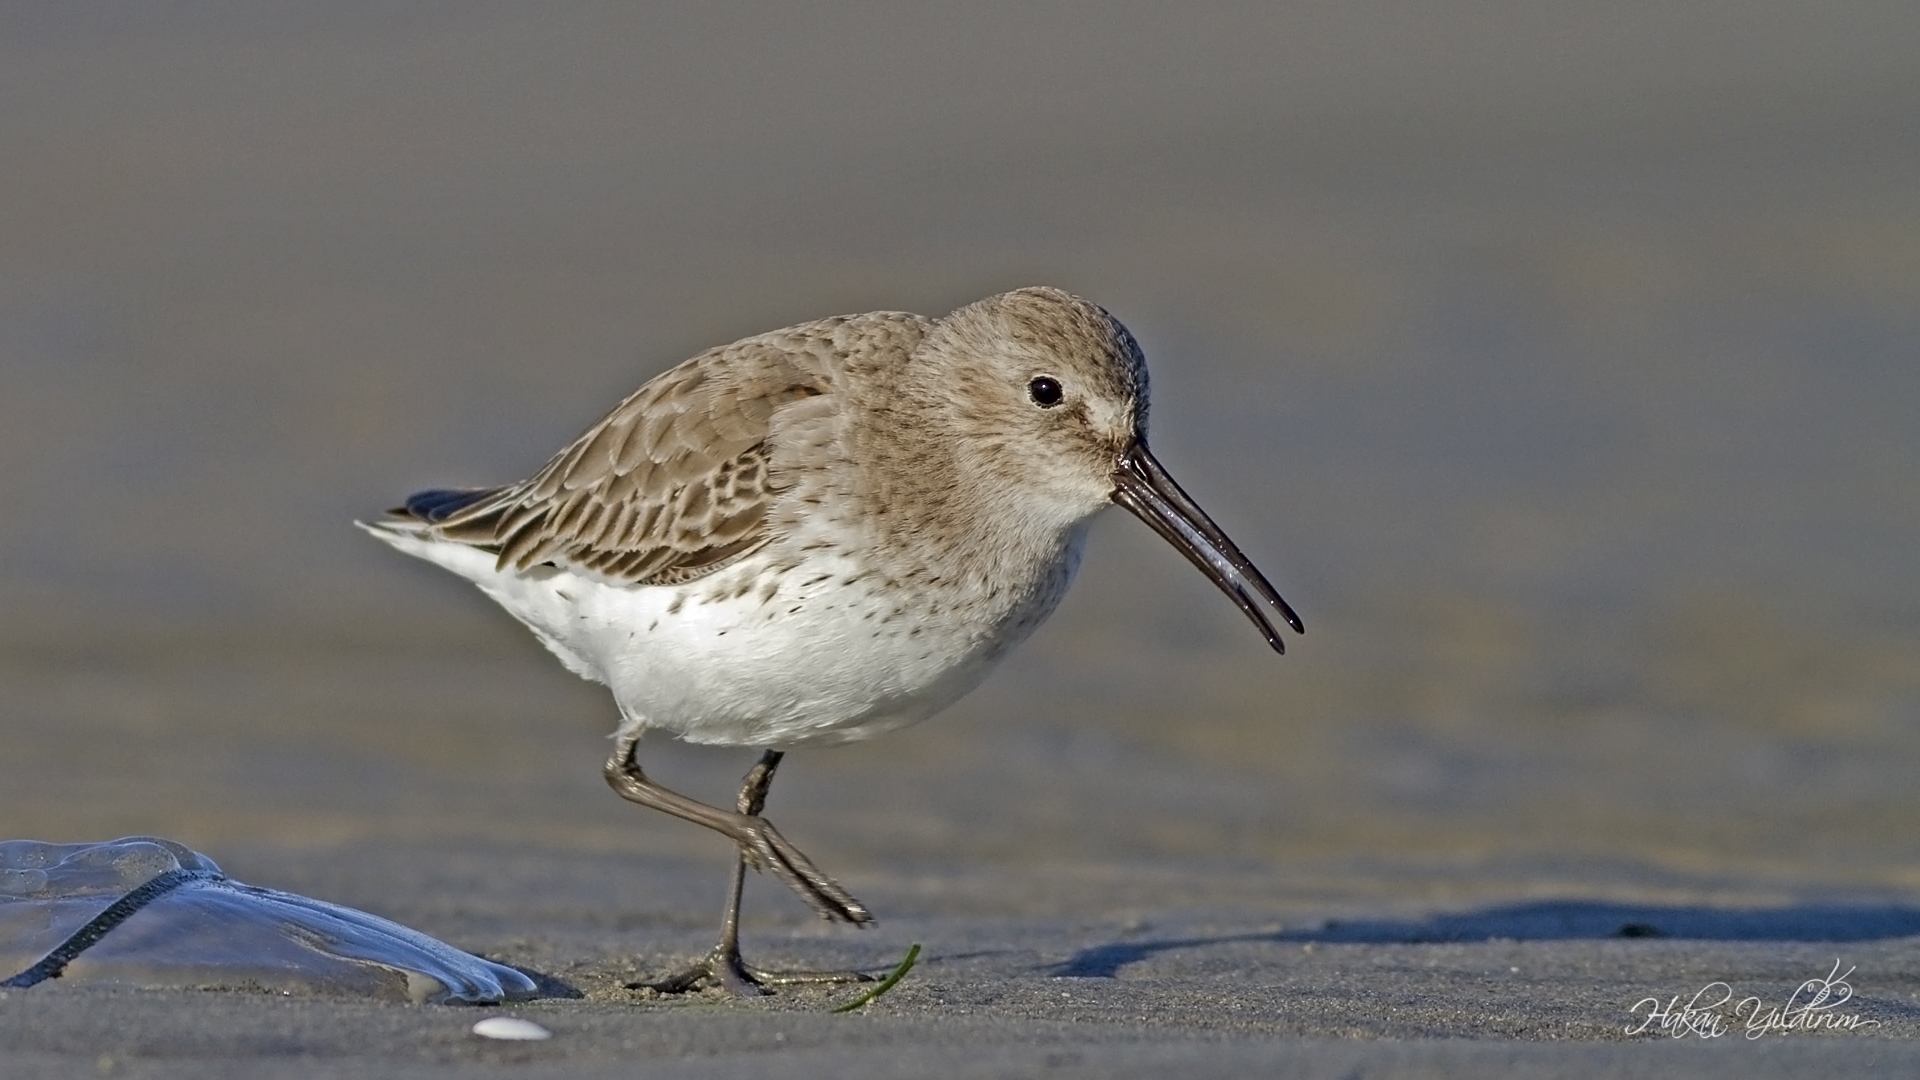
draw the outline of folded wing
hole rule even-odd
[[[591,571],[634,584],[671,584],[704,576],[766,544],[768,509],[779,492],[768,468],[773,415],[789,403],[834,393],[838,363],[834,341],[845,320],[828,320],[755,338],[704,353],[649,382],[557,455],[533,478],[506,487],[473,491],[428,491],[411,497],[401,513],[426,524],[434,536],[496,552],[499,568],[522,570],[548,562]]]

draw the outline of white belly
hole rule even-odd
[[[1001,643],[991,626],[960,625],[924,617],[924,608],[862,584],[842,586],[854,567],[813,561],[782,576],[770,591],[748,563],[684,586],[635,588],[597,585],[577,597],[576,621],[592,628],[594,658],[631,726],[667,729],[691,742],[768,747],[862,739],[928,718],[976,686],[1012,642]]]
[[[773,579],[766,577],[756,556],[698,581],[675,586],[626,586],[547,567],[505,574],[494,570],[492,557],[470,548],[416,537],[381,538],[469,578],[531,628],[573,672],[608,685],[624,715],[623,731],[661,728],[694,743],[778,748],[859,740],[926,719],[974,688],[1002,656],[1051,612],[1071,579],[1079,548],[1077,534],[1054,567],[1013,602],[969,604],[966,596],[911,597],[858,570],[845,556],[819,555]]]

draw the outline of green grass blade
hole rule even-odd
[[[886,993],[899,983],[916,964],[921,951],[921,945],[915,942],[910,948],[902,961],[893,971],[877,984],[856,998],[831,1010],[835,1014],[848,1013],[863,1007]]]

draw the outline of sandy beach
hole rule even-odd
[[[506,4],[14,9],[0,23],[0,714],[0,837],[69,842],[157,834],[206,852],[236,879],[358,907],[535,975],[547,997],[480,1009],[57,981],[0,996],[0,1072],[9,1076],[862,1075],[1742,1076],[1909,1075],[1920,1061],[1920,447],[1912,431],[1920,387],[1920,83],[1910,59],[1920,15],[1884,5],[1676,4],[1644,12],[1479,2],[1460,5],[983,6],[910,15],[879,4],[641,12],[591,3],[540,16]],[[667,1000],[626,987],[705,951],[718,922],[728,853],[710,833],[621,803],[599,777],[615,712],[469,586],[382,549],[351,526],[417,489],[519,478],[645,379],[702,348],[823,314],[895,308],[937,315],[990,292],[1044,281],[1092,297],[1129,323],[1154,365],[1154,450],[1301,611],[1309,633],[1275,658],[1220,594],[1134,519],[1106,514],[1066,606],[979,691],[933,722],[865,744],[790,756],[767,815],[879,916],[867,933],[822,926],[775,881],[750,881],[744,942],[762,962],[888,969],[917,941],[920,967],[860,1013],[831,1015],[848,990]],[[1850,1027],[1629,1033],[1653,1008],[1720,983],[1764,1012],[1841,964]],[[695,796],[725,801],[753,757],[659,742],[648,771]],[[488,1015],[526,1016],[554,1032],[543,1043],[488,1043],[469,1029]]]

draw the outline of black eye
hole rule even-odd
[[[1036,404],[1044,408],[1051,408],[1061,403],[1064,393],[1061,383],[1052,377],[1043,375],[1032,379],[1028,386],[1030,397]]]

